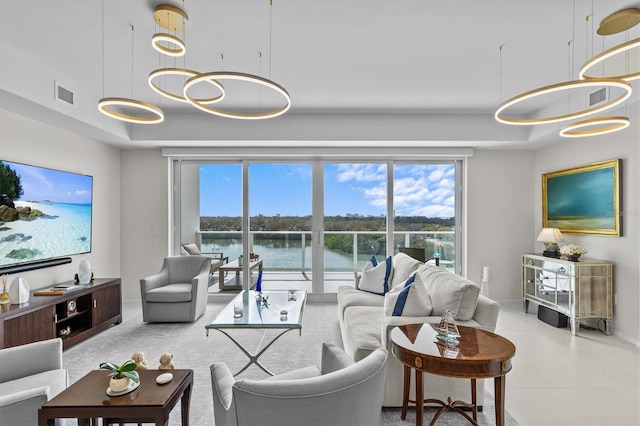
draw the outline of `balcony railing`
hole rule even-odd
[[[268,272],[301,272],[306,278],[311,269],[311,251],[312,235],[311,231],[250,231],[249,251],[258,253],[263,261],[263,269]],[[385,257],[386,245],[386,232],[368,231],[325,231],[325,273],[360,272],[373,254],[379,259]],[[416,247],[425,248],[426,257],[440,257],[440,264],[453,269],[455,265],[455,231],[401,231],[394,233],[394,253],[398,252],[400,247]],[[197,242],[203,252],[221,251],[232,260],[240,256],[243,252],[242,231],[196,231]]]

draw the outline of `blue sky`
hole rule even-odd
[[[48,200],[60,203],[87,204],[91,203],[92,177],[78,174],[60,171],[28,165],[4,161],[2,162],[18,173],[24,193],[20,199],[24,201],[37,201]]]
[[[250,165],[250,214],[270,216],[277,215],[305,216],[311,214],[311,197],[312,169],[310,164],[263,164],[258,163]],[[453,217],[455,213],[455,166],[451,164],[433,164],[429,165],[394,165],[394,207],[396,215],[412,215],[432,217]],[[325,164],[325,215],[329,216],[350,214],[371,215],[383,215],[386,211],[386,164],[355,163],[345,164]],[[209,165],[200,165],[201,186],[200,190],[201,216],[241,216],[242,165]]]

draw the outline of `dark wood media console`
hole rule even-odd
[[[107,278],[105,279],[94,279],[89,286],[60,295],[54,296],[34,296],[34,291],[32,291],[28,302],[18,305],[0,305],[0,349],[58,337],[63,338],[63,347],[67,348],[111,326],[122,322],[122,311],[121,282],[120,278]]]

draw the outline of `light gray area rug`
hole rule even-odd
[[[192,392],[190,414],[191,424],[197,426],[214,425],[213,408],[209,367],[212,362],[225,361],[233,373],[239,370],[246,364],[247,358],[225,335],[212,329],[207,337],[205,327],[221,309],[224,304],[209,304],[204,315],[196,323],[146,324],[139,315],[105,331],[63,352],[64,364],[68,370],[71,384],[105,361],[120,363],[128,359],[134,352],[141,351],[146,355],[149,368],[158,368],[160,355],[165,352],[171,353],[176,368],[189,368],[194,370],[194,384]],[[260,359],[262,364],[276,374],[319,363],[322,342],[329,341],[342,346],[337,316],[337,305],[333,303],[306,303],[302,334],[291,331],[282,336]],[[402,422],[399,409],[383,409],[381,425],[415,425],[415,411],[410,408],[407,418]],[[256,330],[234,330],[232,335],[253,353],[265,334]],[[438,425],[464,425],[469,424],[463,417],[455,413],[443,413],[438,420]],[[486,404],[478,420],[481,425],[495,424],[492,404]],[[257,379],[268,377],[266,373],[252,365],[238,377]],[[179,403],[171,413],[170,426],[181,425]],[[429,422],[436,410],[425,409],[425,425]],[[280,332],[272,329],[266,333],[265,343]],[[507,413],[506,424],[511,426],[519,424]],[[492,400],[492,395],[485,395],[485,403]],[[66,425],[73,425],[76,421],[67,421]]]

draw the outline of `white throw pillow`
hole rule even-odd
[[[426,288],[419,275],[414,273],[407,279],[403,285],[395,286],[385,295],[384,308],[384,316],[431,316],[432,308]]]
[[[370,260],[364,267],[358,286],[358,289],[373,293],[383,295],[389,291],[392,271],[393,269],[392,260],[391,256],[387,258],[384,263],[379,264],[373,255]]]
[[[433,266],[419,269],[418,274],[426,285],[425,285],[432,307],[432,316],[440,316],[448,309],[450,309],[455,319],[465,321],[471,319],[475,313],[480,287],[476,284],[460,276]]]

